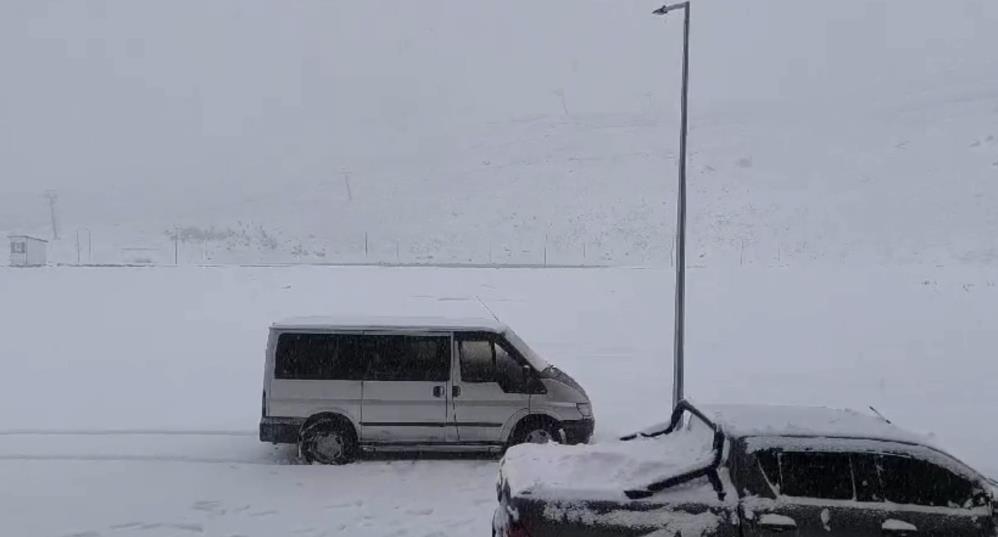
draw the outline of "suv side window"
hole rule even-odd
[[[780,455],[781,487],[782,494],[790,496],[845,500],[854,498],[854,494],[849,453],[785,452]]]
[[[368,357],[368,368],[364,379],[374,381],[410,381],[443,382],[449,381],[450,359],[450,338],[446,336],[371,335],[363,336],[364,341],[362,354]]]
[[[279,336],[275,353],[275,378],[289,380],[361,380],[365,365],[358,351],[358,335],[327,334],[284,333]]]
[[[856,500],[863,502],[884,502],[884,495],[880,477],[881,469],[880,456],[872,453],[854,453],[852,456],[853,476],[856,490]]]
[[[755,458],[763,475],[771,486],[775,489],[776,494],[780,494],[781,490],[781,483],[779,463],[779,453],[775,450],[770,449],[761,451],[755,453]]]
[[[896,455],[885,455],[880,456],[879,469],[886,499],[892,503],[942,507],[963,507],[971,505],[975,489],[971,482],[927,461]]]
[[[845,500],[854,498],[861,502],[887,502],[910,505],[959,508],[981,505],[983,495],[971,481],[933,463],[908,456],[894,454],[793,452],[771,449],[754,453],[759,467],[779,495]]]
[[[779,494],[787,496],[842,500],[854,499],[852,472],[849,453],[801,452],[770,450],[755,453],[761,470]]]

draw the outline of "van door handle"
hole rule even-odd
[[[433,396],[438,398],[442,397],[443,393],[443,387],[439,386],[434,386],[433,389]]]
[[[456,385],[452,387],[452,397],[459,397],[461,394],[461,387]]]

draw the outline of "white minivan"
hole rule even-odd
[[[310,462],[340,464],[352,460],[360,450],[377,451],[499,451],[510,445],[527,442],[586,443],[592,435],[595,423],[588,395],[576,381],[538,356],[510,328],[494,320],[411,318],[346,319],[302,318],[274,323],[270,329],[264,377],[260,441],[298,445],[301,456]]]

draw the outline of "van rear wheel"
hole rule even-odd
[[[322,418],[305,425],[300,432],[299,443],[299,452],[306,462],[311,463],[337,465],[349,463],[355,459],[357,450],[357,441],[355,433],[351,427],[331,418]]]

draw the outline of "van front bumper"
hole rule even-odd
[[[260,422],[259,431],[259,437],[262,442],[268,442],[276,444],[297,444],[299,432],[304,420],[300,418],[274,417],[263,417]]]
[[[561,424],[565,433],[566,443],[571,444],[577,444],[588,443],[592,437],[595,425],[595,421],[591,418],[586,419],[570,421],[562,421]]]

